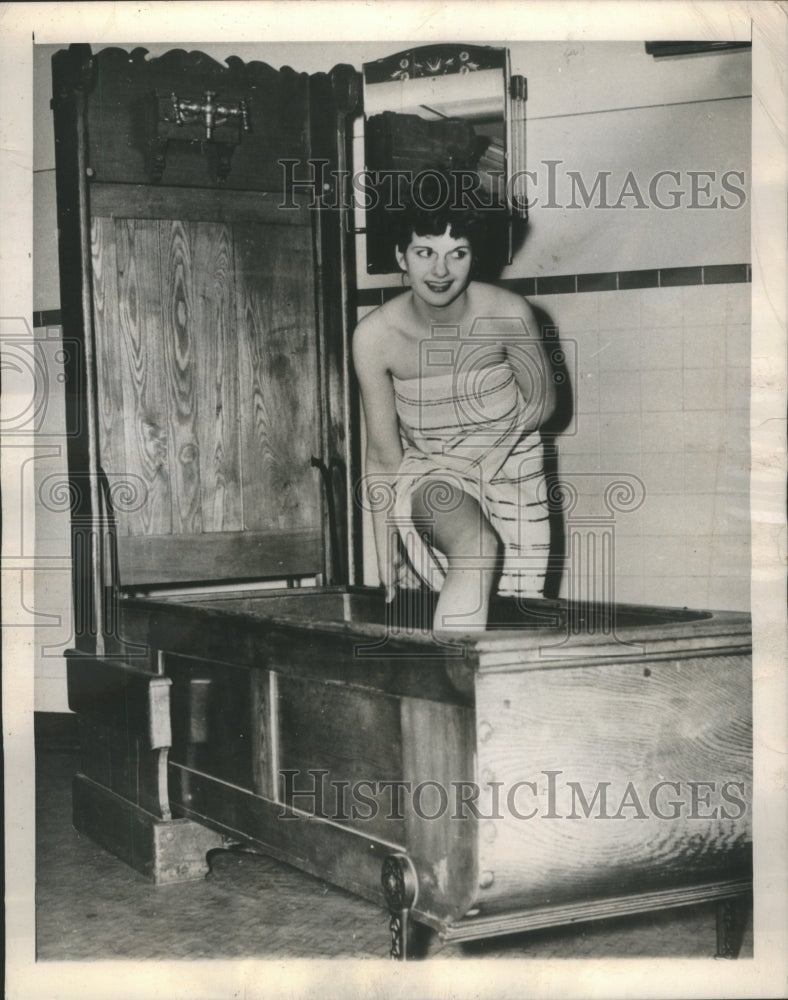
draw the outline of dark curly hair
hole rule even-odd
[[[403,208],[389,212],[395,244],[400,253],[405,253],[414,236],[439,236],[448,231],[454,239],[467,238],[472,252],[472,275],[491,274],[499,269],[506,252],[506,234],[501,225],[502,217],[500,209],[477,208],[465,198],[450,175],[442,179],[427,174],[428,185],[422,184],[419,190],[410,190],[403,200]]]

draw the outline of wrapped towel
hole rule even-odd
[[[425,496],[428,508],[439,510],[447,501],[447,491],[439,484],[447,483],[474,498],[505,546],[499,594],[538,598],[543,593],[550,538],[544,470],[544,449],[539,433],[524,431],[525,403],[511,367],[502,361],[484,368],[463,370],[409,379],[393,378],[396,405],[404,453],[396,480],[394,519],[413,567],[431,588],[440,591],[448,565],[445,555],[418,534],[411,519],[412,494],[422,483],[428,486]]]

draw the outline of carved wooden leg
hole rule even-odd
[[[410,920],[409,911],[416,899],[418,884],[416,873],[411,861],[405,854],[389,855],[384,861],[382,871],[382,882],[385,898],[390,911],[391,948],[390,953],[392,959],[404,961],[415,957],[415,943],[414,928]]]
[[[734,959],[738,957],[741,944],[744,920],[746,898],[739,896],[721,900],[717,904],[716,924],[717,938],[716,958]]]

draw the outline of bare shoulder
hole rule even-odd
[[[352,349],[355,366],[369,370],[387,370],[389,362],[388,352],[392,331],[398,327],[401,308],[396,298],[375,309],[360,320],[355,329],[352,341]]]
[[[488,316],[494,316],[503,319],[522,319],[530,336],[539,336],[539,323],[533,308],[526,298],[514,292],[489,284],[478,283],[476,287],[478,291],[478,304]]]

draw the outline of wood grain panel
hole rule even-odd
[[[322,539],[317,529],[287,532],[211,532],[196,536],[184,535],[156,535],[136,537],[123,537],[118,540],[118,560],[123,584],[130,585],[223,580],[227,581],[293,575],[309,575],[319,571],[321,565]]]
[[[482,894],[485,910],[521,899],[531,905],[562,902],[592,893],[602,896],[746,875],[751,841],[751,719],[749,658],[743,656],[720,656],[689,660],[578,667],[573,669],[490,675],[478,681],[478,770],[482,784],[501,781],[499,817],[480,824],[480,868],[492,873],[494,880]],[[743,809],[721,791],[725,782],[740,782],[728,794],[743,800]],[[534,787],[520,786],[511,809],[508,794],[517,782],[532,782]]]
[[[157,223],[117,220],[115,227],[118,279],[118,321],[122,352],[122,371],[124,403],[125,467],[119,470],[140,477],[146,494],[146,502],[128,515],[129,533],[133,535],[168,534],[172,527],[169,460],[167,387],[161,317],[162,311],[159,243]]]
[[[403,774],[414,790],[406,820],[408,853],[414,862],[419,876],[418,912],[436,919],[452,919],[463,915],[475,893],[477,877],[476,862],[477,823],[472,810],[461,805],[471,791],[474,777],[473,740],[474,714],[472,709],[418,698],[402,698],[401,706]],[[416,791],[421,785],[422,793]]]
[[[255,191],[178,187],[159,185],[101,183],[93,181],[90,190],[92,215],[110,218],[171,219],[225,223],[237,221],[266,221],[278,225],[303,225],[302,216],[298,211],[283,211],[280,207],[285,200],[284,194]],[[305,206],[311,201],[311,196],[297,190],[287,193],[287,202]]]
[[[208,360],[200,357],[201,337],[198,331],[195,313],[195,281],[191,226],[179,221],[160,221],[159,227],[162,274],[162,330],[169,408],[170,477],[172,493],[172,530],[174,534],[195,534],[202,530],[199,433],[198,424],[197,369]]]
[[[279,746],[279,768],[298,771],[293,780],[294,798],[283,800],[303,812],[327,817],[371,836],[378,836],[391,843],[403,842],[405,801],[399,809],[391,791],[379,787],[380,782],[401,780],[402,774],[402,745],[398,699],[379,693],[281,675],[278,680]],[[348,782],[344,792],[332,782]],[[312,772],[322,770],[328,771],[324,779]]]
[[[194,338],[197,346],[195,379],[198,414],[196,433],[199,452],[201,521],[203,532],[235,531],[242,528],[240,451],[239,443],[238,365],[233,244],[230,227],[218,224],[191,223],[193,270],[193,296],[191,306]]]
[[[278,775],[276,773],[278,754],[277,735],[278,727],[274,714],[277,710],[276,699],[276,679],[268,670],[253,670],[250,675],[250,686],[252,733],[251,749],[252,759],[253,790],[266,798],[273,800],[277,798]]]
[[[243,432],[242,449],[244,528],[286,530],[320,526],[321,507],[317,474],[310,464],[311,457],[319,452],[320,437],[317,398],[317,373],[314,316],[315,308],[310,227],[234,224],[240,359],[240,409]]]
[[[91,249],[94,327],[96,336],[97,406],[99,429],[99,463],[111,480],[119,473],[127,471],[125,435],[123,374],[123,356],[118,333],[118,281],[114,222],[106,219],[93,219],[91,225]],[[116,531],[127,536],[130,530],[128,514],[121,508],[116,513]],[[136,494],[135,483],[131,482],[132,491]]]

